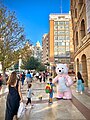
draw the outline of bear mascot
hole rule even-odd
[[[57,83],[57,99],[72,99],[72,93],[70,88],[71,84],[72,86],[74,82],[73,82],[71,78],[68,74],[68,68],[66,64],[57,64],[56,69],[57,76],[53,79],[53,82],[54,84]]]

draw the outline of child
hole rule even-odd
[[[32,87],[32,84],[28,84],[28,88],[27,97],[28,101],[27,99],[26,106],[27,106],[29,102],[31,105],[31,99],[32,95],[34,95],[32,92],[31,85]],[[32,106],[33,106],[33,105],[32,104]]]
[[[51,85],[51,89],[52,89],[50,93],[49,94],[49,103],[52,104],[53,95],[54,89],[53,91],[53,86],[55,86],[52,82],[52,78],[49,78],[49,84]]]
[[[84,81],[85,80],[83,80],[80,72],[77,72],[77,76],[78,80],[77,81],[76,92],[80,92],[80,94],[82,94],[84,90],[84,83],[83,85]]]

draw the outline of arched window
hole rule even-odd
[[[76,32],[76,46],[78,46],[78,32]]]
[[[80,29],[81,35],[81,39],[83,39],[86,34],[85,31],[85,23],[84,18],[81,22],[81,31]]]
[[[83,0],[79,0],[78,6],[79,12],[83,4]]]
[[[85,86],[88,86],[88,79],[87,66],[87,60],[85,59],[87,59],[85,54],[83,54],[81,58],[82,64],[82,75],[85,82]]]
[[[77,9],[75,7],[75,18],[77,18]]]

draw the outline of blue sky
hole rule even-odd
[[[42,42],[42,37],[44,33],[48,33],[49,31],[49,14],[54,13],[60,13],[61,0],[3,0],[5,5],[11,10],[16,12],[16,15],[18,20],[21,24],[22,25],[24,26],[25,30],[26,37],[31,40],[31,42],[35,45],[36,42],[39,41],[40,41],[41,44]],[[62,0],[62,13],[68,13],[70,9],[70,0]]]

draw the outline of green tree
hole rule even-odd
[[[47,68],[41,63],[40,64],[37,68],[37,71],[46,71]]]
[[[41,63],[38,61],[39,60],[33,57],[29,57],[28,59],[24,60],[23,60],[21,68],[27,70],[33,70],[34,69],[38,71],[42,71],[46,70],[45,66]]]
[[[38,60],[33,57],[29,57],[28,59],[24,59],[22,62],[22,66],[21,67],[22,69],[31,70],[36,69],[39,64]]]
[[[19,67],[19,62],[18,62],[14,65],[14,69],[17,70]]]
[[[3,74],[5,74],[6,67],[7,68],[8,68],[12,65],[16,63],[18,60],[20,55],[20,51],[23,47],[26,41],[24,33],[24,28],[21,26],[20,26],[15,14],[15,12],[13,12],[9,11],[6,7],[3,6],[5,5],[0,4],[0,61],[2,65]]]

